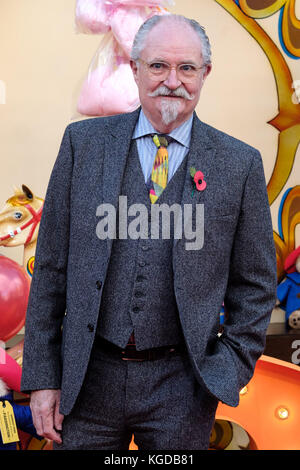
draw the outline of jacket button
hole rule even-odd
[[[102,282],[98,280],[96,282],[96,286],[98,290],[100,290],[102,286]]]
[[[92,324],[88,324],[88,326],[87,326],[89,331],[92,332],[94,331],[94,326]]]

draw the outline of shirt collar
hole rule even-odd
[[[193,121],[193,114],[190,118],[178,127],[173,130],[169,135],[178,142],[184,146],[188,148],[190,147],[191,133]],[[136,139],[150,134],[157,133],[157,132],[152,125],[145,115],[142,109],[141,109],[139,117],[133,135],[132,139]]]

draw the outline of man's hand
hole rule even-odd
[[[33,421],[37,434],[46,438],[54,441],[59,444],[63,443],[59,433],[62,429],[62,422],[64,417],[65,416],[59,413],[60,397],[61,391],[57,389],[53,390],[39,390],[31,392],[30,406],[32,413]]]

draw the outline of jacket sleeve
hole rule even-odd
[[[66,305],[66,275],[69,239],[70,196],[73,162],[73,154],[70,135],[70,125],[65,131],[57,158],[52,171],[46,194],[38,236],[33,274],[26,316],[21,391],[26,392],[41,389],[51,389],[60,388],[61,376],[60,350],[61,346],[61,327]]]
[[[216,342],[215,347],[202,366],[201,374],[208,389],[222,401],[231,406],[237,406],[239,401],[239,392],[250,380],[254,372],[256,362],[264,351],[266,332],[276,300],[277,273],[276,264],[276,256],[271,217],[261,156],[256,150],[245,183],[240,212],[231,255],[230,268],[224,304],[229,317],[225,319],[223,333]]]

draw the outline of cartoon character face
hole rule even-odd
[[[290,327],[296,329],[300,329],[300,310],[295,310],[294,313],[293,311],[289,317],[288,322]]]

